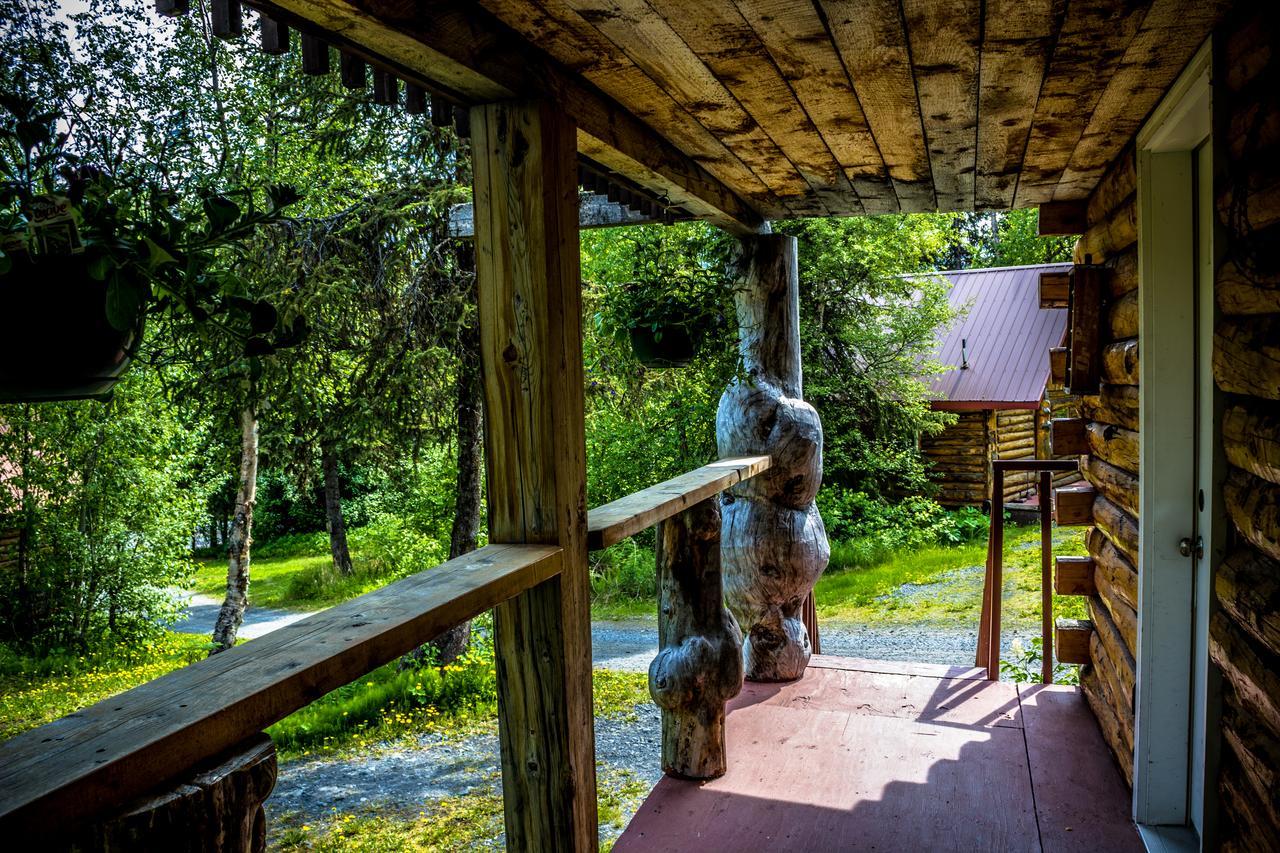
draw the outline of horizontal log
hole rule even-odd
[[[1134,516],[1138,515],[1139,483],[1136,475],[1112,465],[1095,456],[1084,456],[1081,471],[1087,481],[1091,483],[1097,491]]]
[[[1210,656],[1237,694],[1243,707],[1275,736],[1280,738],[1280,660],[1261,648],[1228,615],[1216,611],[1210,618]]]
[[[1115,757],[1128,784],[1132,786],[1133,768],[1132,729],[1133,724],[1132,717],[1127,718],[1109,701],[1106,689],[1094,665],[1082,667],[1080,677],[1080,687],[1098,723],[1104,739]]]
[[[1280,487],[1234,467],[1229,472],[1223,485],[1223,499],[1229,517],[1240,534],[1262,552],[1275,559],[1280,559]]]
[[[1137,615],[1135,610],[1122,600],[1118,591],[1110,585],[1109,576],[1095,572],[1096,598],[1105,608],[1118,637],[1130,661],[1136,658],[1137,644]]]
[[[1265,73],[1273,69],[1279,53],[1276,46],[1280,41],[1280,34],[1271,9],[1263,4],[1253,8],[1248,17],[1232,26],[1223,28],[1225,37],[1223,55],[1231,58],[1225,64],[1224,81],[1229,92],[1239,92],[1259,79],[1266,84]]]
[[[1110,341],[1117,341],[1134,338],[1139,335],[1139,307],[1137,291],[1133,291],[1114,300],[1107,309],[1107,327]]]
[[[1264,811],[1268,827],[1280,827],[1280,740],[1258,723],[1244,706],[1236,692],[1228,686],[1222,693],[1220,726],[1225,744],[1236,760],[1243,780],[1249,789],[1250,798]]]
[[[1280,837],[1280,826],[1271,819],[1254,786],[1246,777],[1226,731],[1223,736],[1229,747],[1222,752],[1218,777],[1219,789],[1220,823],[1221,829],[1218,841],[1218,853],[1255,853],[1272,850],[1274,838]]]
[[[1247,273],[1233,261],[1227,261],[1216,273],[1215,293],[1219,308],[1224,315],[1255,315],[1280,313],[1280,270],[1273,271],[1269,274]]]
[[[1093,223],[1108,219],[1121,204],[1132,204],[1137,187],[1136,174],[1136,158],[1131,148],[1117,157],[1092,192],[1088,200],[1087,208],[1088,222]]]
[[[1271,400],[1280,400],[1280,315],[1262,315],[1255,317],[1224,318],[1217,323],[1212,358],[1214,376],[1220,388],[1225,391],[1256,396]]]
[[[1067,619],[1059,618],[1055,624],[1055,652],[1058,661],[1065,664],[1084,665],[1090,662],[1089,644],[1090,636],[1093,632],[1093,626],[1086,620]]]
[[[1051,453],[1055,456],[1067,456],[1080,455],[1088,452],[1087,423],[1083,418],[1053,418],[1050,423],[1050,443]]]
[[[1280,562],[1248,546],[1235,549],[1219,566],[1215,576],[1215,591],[1219,604],[1235,623],[1271,653],[1280,656]]]
[[[1139,430],[1139,392],[1137,386],[1103,384],[1098,395],[1089,395],[1081,398],[1081,411],[1083,416],[1091,420],[1106,424],[1113,424],[1134,431]]]
[[[719,492],[768,470],[771,458],[765,455],[722,459],[592,510],[588,514],[588,547],[592,550],[603,549],[680,512]]]
[[[1232,218],[1238,216],[1247,223],[1250,231],[1260,231],[1280,223],[1280,167],[1267,158],[1255,158],[1247,165],[1237,164],[1237,168],[1215,183],[1218,191],[1217,204],[1219,219],[1226,226],[1233,227]]]
[[[1024,439],[1009,441],[1002,441],[996,445],[999,458],[1021,458],[1033,455],[1035,447],[1035,437],[1028,437]]]
[[[1280,483],[1280,417],[1269,408],[1264,409],[1260,406],[1248,407],[1238,404],[1227,409],[1222,419],[1222,442],[1227,460],[1237,467],[1273,483]]]
[[[492,544],[477,551],[393,583],[276,630],[259,639],[214,655],[0,744],[0,829],[7,838],[43,837],[52,825],[67,829],[174,779],[196,764],[233,747],[323,695],[404,654],[451,627],[560,574],[562,549],[553,546]]]
[[[1056,523],[1061,526],[1074,526],[1093,524],[1093,509],[1096,493],[1092,485],[1073,485],[1054,489],[1054,514]]]
[[[1136,474],[1139,467],[1139,433],[1114,425],[1089,422],[1086,429],[1087,445],[1087,452],[1114,466]]]
[[[1137,385],[1139,381],[1139,346],[1136,338],[1112,343],[1104,347],[1102,359],[1102,378],[1104,382],[1119,385]]]
[[[1098,596],[1089,599],[1087,608],[1094,631],[1094,650],[1100,649],[1106,659],[1123,699],[1129,707],[1133,709],[1136,690],[1136,661],[1105,603]]]
[[[1041,309],[1060,309],[1067,308],[1069,303],[1069,274],[1065,271],[1053,271],[1049,272],[1042,272],[1039,277],[1039,296]]]
[[[1094,501],[1093,512],[1094,523],[1133,565],[1137,565],[1138,561],[1139,534],[1137,520],[1115,504],[1102,495],[1097,495]]]
[[[1094,561],[1095,577],[1095,586],[1108,588],[1114,598],[1125,603],[1130,610],[1136,611],[1138,583],[1137,571],[1129,560],[1102,530],[1095,526],[1087,533],[1086,546]]]
[[[1102,263],[1112,256],[1136,244],[1137,236],[1136,197],[1131,195],[1116,207],[1103,219],[1091,223],[1076,245],[1073,256],[1076,263]]]
[[[1075,556],[1059,556],[1055,558],[1054,583],[1054,590],[1057,595],[1088,596],[1095,594],[1096,589],[1094,579],[1095,568],[1093,559],[1089,557]]]
[[[1136,291],[1139,283],[1137,246],[1135,246],[1117,254],[1106,263],[1110,269],[1110,274],[1107,279],[1109,297],[1114,301],[1126,294]]]

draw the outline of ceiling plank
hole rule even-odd
[[[977,143],[980,4],[965,0],[904,0],[903,6],[912,61],[939,209],[946,211],[972,210],[974,202]]]
[[[792,161],[829,212],[838,215],[862,212],[853,186],[751,27],[731,0],[704,0],[697,15],[688,15],[688,5],[682,0],[647,0],[650,4]]]
[[[898,212],[899,204],[882,157],[852,85],[823,19],[810,0],[734,0],[737,6],[771,56],[852,184],[866,213]]]
[[[563,0],[541,0],[536,5],[520,0],[479,0],[480,4],[539,49],[621,102],[640,119],[653,127],[660,127],[670,140],[718,178],[736,190],[767,218],[780,218],[791,214],[759,178],[731,151],[601,33],[583,19]]]
[[[412,76],[419,76],[466,102],[486,102],[514,97],[548,97],[560,104],[578,125],[580,139],[584,134],[618,153],[618,163],[635,169],[626,176],[657,195],[666,195],[673,203],[734,233],[756,233],[763,221],[759,213],[702,166],[608,96],[533,48],[519,35],[475,5],[464,0],[436,0],[412,3],[358,3],[353,0],[276,0],[258,5],[286,13],[369,51]]]
[[[1112,0],[1071,0],[1066,13],[1041,90],[1034,117],[1014,201],[1017,208],[1053,200],[1056,186],[1067,166],[1103,90],[1111,78],[1149,7],[1148,3],[1117,3]]]
[[[902,212],[922,212],[936,210],[937,204],[907,43],[898,0],[820,0],[834,42],[853,85],[869,126],[886,166]]]
[[[1054,199],[1083,198],[1096,186],[1117,154],[1137,133],[1142,124],[1201,45],[1206,35],[1232,5],[1230,0],[1155,0],[1099,99],[1054,193]]]
[[[599,31],[661,87],[674,95],[694,117],[727,145],[774,193],[794,214],[823,215],[828,212],[813,195],[812,189],[774,141],[720,83],[703,62],[645,0],[567,0],[568,5]]]
[[[1032,119],[1044,77],[1057,28],[1060,24],[1065,0],[986,0],[979,85],[977,173],[975,180],[975,209],[1011,209],[1024,157]]]

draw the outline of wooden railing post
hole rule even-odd
[[[473,145],[476,256],[486,423],[489,541],[558,544],[563,548],[562,574],[496,607],[494,618],[507,849],[520,851],[593,850],[598,846],[591,671],[583,384],[575,127],[561,108],[542,101],[497,103],[474,107],[469,114]]]
[[[739,692],[743,683],[742,634],[734,617],[724,605],[720,555],[720,508],[717,494],[658,524],[657,571],[659,602],[659,653],[649,668],[649,688],[654,700],[662,709],[662,764],[664,772],[681,778],[708,779],[722,776],[727,769],[725,746],[725,703]]]

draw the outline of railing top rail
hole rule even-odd
[[[737,483],[758,475],[770,467],[770,456],[747,457],[725,458],[591,510],[588,515],[588,546],[590,550],[599,550],[610,546],[686,509],[711,496]]]
[[[1002,459],[992,460],[993,468],[1005,471],[1070,471],[1079,469],[1079,458],[1063,459],[1048,459],[1018,458],[1016,459]]]
[[[52,826],[64,831],[119,806],[232,747],[316,699],[417,647],[455,624],[476,615],[560,573],[562,549],[553,545],[491,545],[321,612],[16,737],[0,745],[0,832],[10,840],[48,834]]]

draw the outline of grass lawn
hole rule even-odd
[[[934,546],[897,554],[873,567],[826,572],[815,590],[819,619],[873,626],[919,625],[939,628],[976,628],[980,612],[986,553],[986,541],[962,546]],[[1011,630],[1039,627],[1041,576],[1038,526],[1008,527],[1005,532],[1004,575],[1004,626]],[[1054,555],[1085,555],[1084,528],[1055,528],[1054,533]],[[1083,598],[1054,596],[1055,616],[1082,618],[1084,614]],[[833,564],[838,565],[841,545],[833,542]]]
[[[388,580],[370,576],[359,571],[349,578],[339,578],[333,570],[331,556],[325,554],[321,556],[251,558],[250,604],[258,607],[289,610],[317,610],[336,604],[385,585]],[[219,598],[225,596],[227,580],[227,563],[224,558],[200,560],[191,587],[195,592]]]

